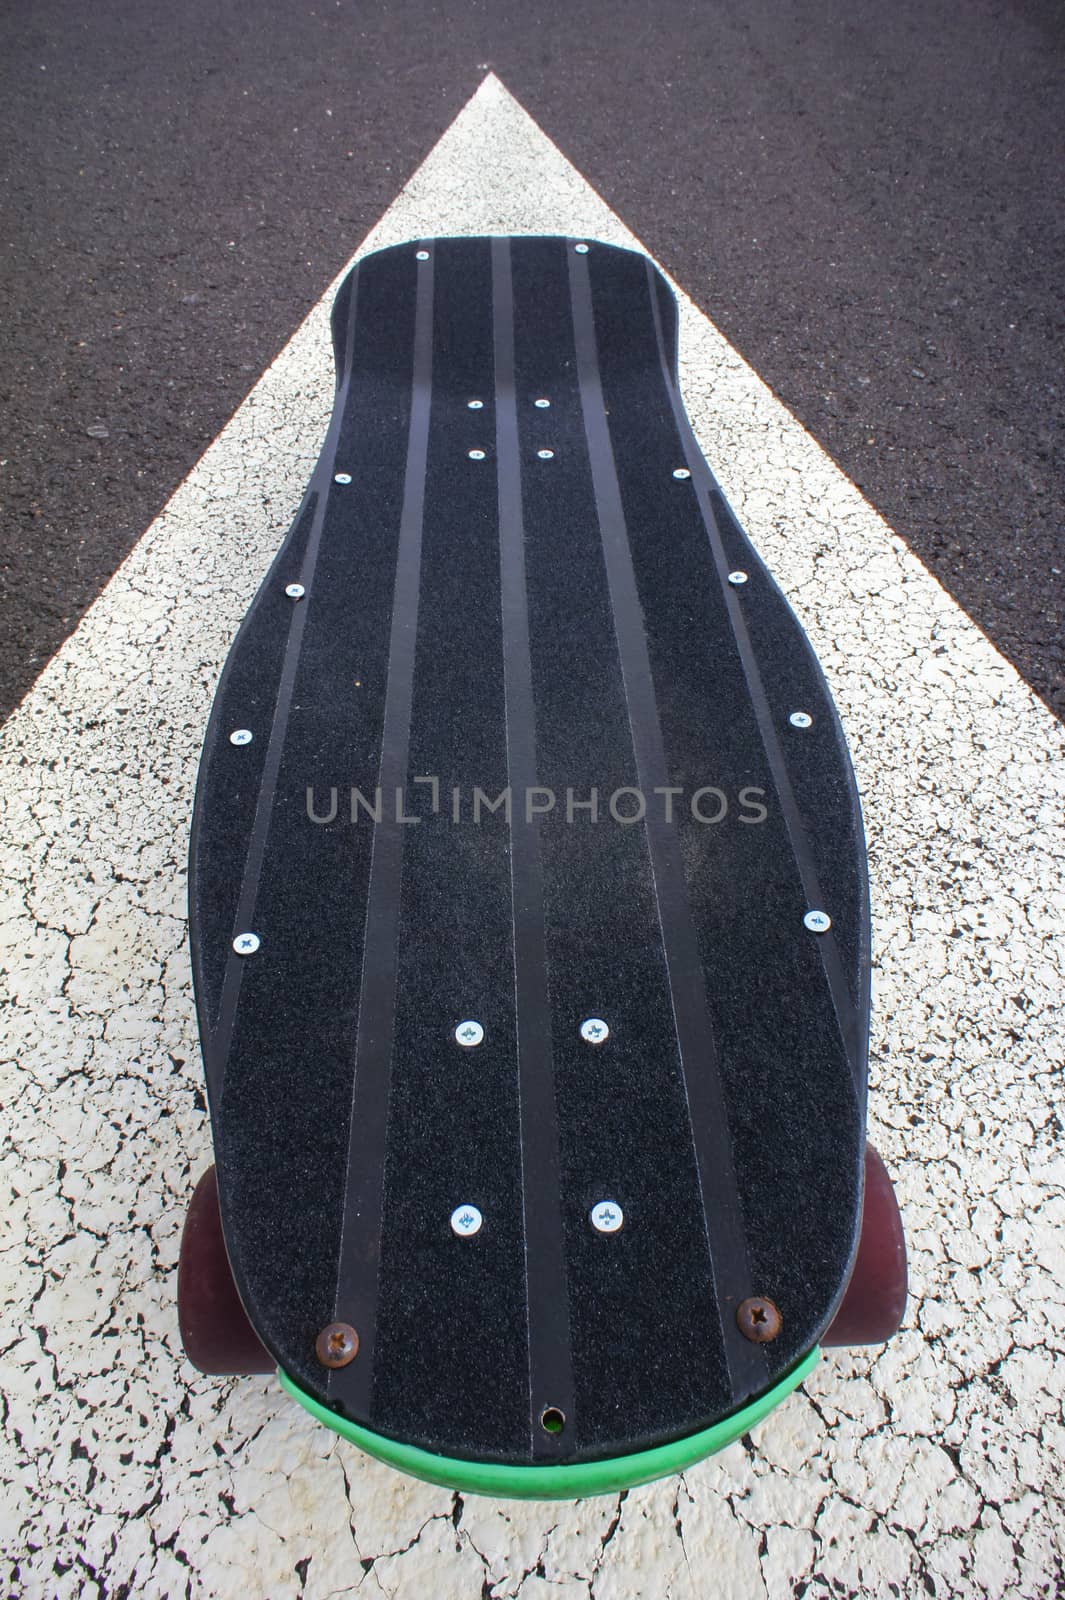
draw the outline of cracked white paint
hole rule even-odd
[[[2,1449],[0,1528],[7,1592],[52,1597],[378,1595],[402,1597],[772,1597],[795,1594],[1053,1595],[1063,1580],[1065,1212],[1058,1104],[1062,1083],[1063,762],[1060,726],[706,319],[682,298],[682,375],[690,414],[723,487],[806,624],[828,674],[852,744],[870,838],[876,960],[871,1131],[896,1176],[909,1236],[913,1297],[904,1332],[881,1352],[833,1353],[755,1436],[678,1478],[603,1501],[544,1506],[461,1499],[401,1477],[334,1439],[264,1380],[204,1380],[182,1361],[173,1283],[184,1204],[210,1153],[193,1024],[184,920],[186,834],[200,741],[226,646],[295,510],[327,424],[333,382],[327,320],[331,289],[173,498],[2,733],[2,941],[9,1004],[3,1017]],[[546,231],[631,243],[626,230],[491,76],[363,246],[440,233]]]

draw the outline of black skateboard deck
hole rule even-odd
[[[237,636],[219,686],[202,757],[191,850],[190,936],[226,1251],[247,1319],[290,1389],[323,1420],[414,1472],[502,1493],[579,1492],[653,1475],[736,1435],[806,1371],[849,1283],[862,1217],[870,926],[860,808],[841,726],[805,633],[733,516],[694,440],[677,386],[677,306],[665,280],[642,254],[558,237],[415,242],[364,258],[344,281],[332,312],[338,394],[327,438],[299,513]]]

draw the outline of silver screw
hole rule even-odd
[[[467,452],[470,459],[479,461],[485,459],[485,451],[478,449],[472,449]]]
[[[288,597],[294,600],[298,600],[304,597],[305,590],[303,585],[296,583],[286,586],[285,592]]]
[[[790,724],[795,727],[800,729],[804,729],[808,728],[812,725],[813,719],[811,715],[803,711],[797,711],[790,714],[789,719]]]
[[[539,458],[543,460],[553,459],[554,455],[554,451],[549,449],[540,449],[537,453]]]
[[[819,934],[826,932],[831,926],[831,919],[827,913],[819,909],[814,909],[807,912],[804,916],[804,924],[807,929]]]
[[[550,407],[551,403],[548,398],[537,398],[534,402],[535,407],[541,409],[545,409]]]
[[[484,1029],[480,1023],[472,1019],[466,1019],[458,1024],[454,1031],[454,1036],[457,1042],[465,1048],[470,1049],[477,1047],[484,1041]]]
[[[241,728],[233,731],[230,735],[230,743],[236,746],[243,746],[251,743],[253,739],[253,735],[250,730]]]
[[[737,587],[746,584],[748,580],[748,574],[741,570],[736,570],[728,573],[728,582],[732,585]]]
[[[458,1237],[471,1237],[480,1230],[483,1220],[482,1214],[476,1206],[469,1204],[465,1204],[455,1208],[450,1217],[450,1224],[453,1231]]]
[[[237,935],[233,941],[233,949],[237,954],[242,956],[254,954],[260,947],[260,938],[253,932],[248,931]]]
[[[352,478],[349,473],[339,472],[334,475],[334,481],[339,485],[347,485],[352,482]]]
[[[586,254],[589,252],[589,246],[585,243],[579,243],[575,245],[575,253]]]
[[[609,1027],[601,1018],[591,1017],[580,1023],[580,1035],[583,1040],[593,1045],[603,1044],[609,1036]]]
[[[416,253],[416,259],[419,261],[427,261],[429,258],[429,252],[425,250],[418,250]]]
[[[598,1203],[591,1209],[590,1216],[591,1222],[596,1230],[602,1233],[613,1233],[618,1231],[622,1226],[624,1219],[622,1209],[614,1201],[606,1200]]]
[[[691,475],[689,469],[681,467],[673,470],[672,475],[674,479],[681,481],[689,479]]]
[[[478,399],[472,399],[467,402],[468,409],[475,410],[483,409],[484,402]]]

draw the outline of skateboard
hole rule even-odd
[[[555,1499],[607,1492],[677,1471],[744,1434],[808,1374],[824,1345],[886,1340],[900,1324],[906,1297],[905,1245],[890,1177],[865,1140],[870,949],[866,860],[859,800],[841,724],[807,637],[729,507],[691,432],[677,381],[677,302],[649,258],[591,240],[504,237],[421,240],[364,257],[339,288],[331,320],[338,388],[330,427],[301,507],[235,639],[216,692],[200,766],[190,846],[190,943],[215,1161],[194,1191],[177,1276],[185,1353],[207,1374],[277,1372],[285,1391],[327,1426],[402,1471],[464,1491]]]

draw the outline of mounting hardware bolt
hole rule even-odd
[[[782,1329],[783,1321],[780,1311],[772,1301],[764,1297],[752,1297],[743,1301],[737,1309],[736,1320],[741,1333],[749,1340],[756,1343],[766,1343],[776,1339]]]
[[[589,248],[588,244],[583,242],[575,244],[575,252],[581,254],[586,254],[589,252]]]
[[[453,1232],[460,1237],[472,1237],[480,1230],[483,1220],[482,1214],[478,1208],[470,1203],[455,1208],[450,1217],[450,1224]]]
[[[315,1347],[317,1358],[322,1365],[332,1369],[342,1368],[350,1363],[358,1353],[359,1345],[359,1336],[350,1324],[335,1322],[323,1328],[317,1337]]]
[[[334,474],[334,482],[340,485],[348,485],[352,482],[352,478],[351,474],[344,472],[338,472]]]
[[[302,599],[305,594],[305,589],[303,585],[297,583],[293,583],[286,586],[285,593],[290,599],[297,600]]]
[[[672,477],[680,482],[691,478],[691,474],[689,469],[681,467],[673,470]]]
[[[541,409],[545,409],[550,407],[551,403],[550,399],[543,397],[535,399],[534,403],[535,407]]]
[[[599,1232],[609,1234],[617,1232],[622,1226],[624,1218],[621,1207],[611,1200],[607,1200],[597,1203],[590,1212],[590,1219],[594,1228]]]
[[[748,574],[741,570],[736,570],[728,573],[728,582],[734,586],[741,586],[747,583],[748,579]]]
[[[537,451],[538,457],[542,460],[548,460],[553,458],[555,454],[553,450],[544,448]]]
[[[826,933],[831,926],[831,919],[827,913],[819,909],[812,909],[804,915],[804,925],[810,931],[820,934]]]
[[[470,449],[468,452],[468,457],[472,460],[480,461],[485,459],[485,451],[478,449]]]
[[[478,410],[483,409],[484,403],[481,399],[472,399],[467,402],[467,408],[473,410]]]
[[[454,1039],[464,1048],[471,1049],[480,1045],[484,1038],[484,1028],[479,1022],[473,1019],[465,1019],[458,1024],[454,1031]]]
[[[429,252],[425,249],[416,251],[416,259],[421,262],[429,260]]]
[[[253,954],[259,950],[261,941],[258,935],[251,931],[247,931],[237,935],[233,940],[232,945],[234,951],[239,955],[244,956]]]
[[[584,1041],[593,1045],[599,1045],[605,1042],[609,1035],[610,1030],[606,1022],[597,1017],[589,1017],[580,1024],[580,1036]]]
[[[806,729],[812,726],[813,718],[809,713],[802,711],[795,711],[790,714],[789,719],[790,724],[799,729]]]
[[[253,734],[249,729],[239,728],[233,731],[230,735],[230,743],[236,746],[243,746],[251,743],[253,739]]]

